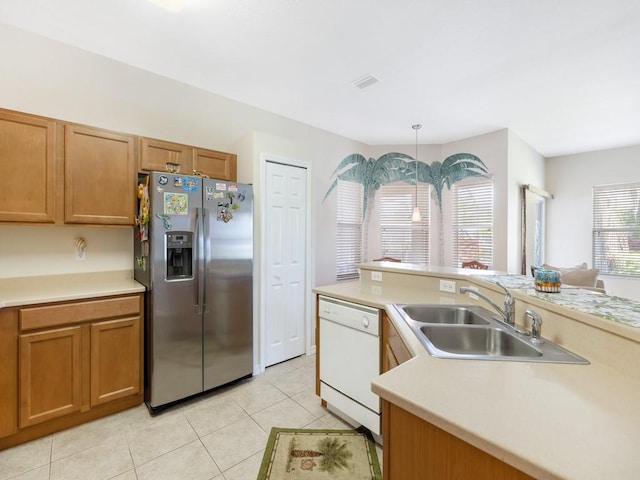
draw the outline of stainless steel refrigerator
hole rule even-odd
[[[139,206],[138,226],[135,230],[134,249],[134,278],[146,286],[145,317],[145,402],[152,413],[178,401],[251,375],[253,370],[253,193],[251,185],[164,172],[152,172],[141,177],[138,188]]]

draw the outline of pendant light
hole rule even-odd
[[[418,131],[422,125],[420,124],[415,124],[411,126],[416,131],[416,136],[415,151],[416,149],[415,158],[416,163],[415,168],[415,201],[412,214],[411,221],[414,222],[421,222],[422,220],[420,211],[418,205]]]

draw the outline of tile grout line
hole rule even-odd
[[[206,402],[212,399],[221,399],[230,393],[229,400],[255,425],[266,435],[270,434],[260,424],[255,416],[267,409],[279,404],[287,400],[291,401],[313,419],[300,428],[305,428],[315,422],[320,422],[330,412],[326,409],[323,415],[310,410],[301,402],[307,400],[308,396],[301,396],[310,389],[306,386],[295,392],[290,392],[297,387],[295,378],[291,384],[291,379],[287,379],[286,376],[302,374],[306,377],[313,366],[315,360],[307,358],[311,356],[304,355],[291,359],[297,364],[273,370],[269,374],[266,370],[246,380],[259,382],[255,384],[259,387],[260,383],[267,385],[282,395],[281,399],[252,413],[238,401],[238,397],[231,393],[236,389],[235,385],[228,389],[223,389],[220,396],[213,395],[200,401],[195,400],[193,404],[185,404],[186,408],[176,411],[187,423],[202,447],[220,473],[213,478],[221,480],[228,479],[225,473],[251,458],[260,451],[253,452],[246,457],[230,466],[224,471],[220,467],[202,440],[204,436],[211,434],[227,426],[220,427],[215,430],[204,435],[200,435],[192,422],[186,414],[191,408],[195,408],[199,405],[206,405]],[[131,438],[121,421],[117,429],[125,438],[128,456],[132,469],[123,471],[107,480],[113,480],[124,475],[130,476],[129,472],[133,472],[132,478],[139,479],[138,468],[154,460],[153,458],[140,465],[136,465],[131,446]],[[56,460],[53,460],[54,434],[49,434],[48,439],[48,462],[30,471],[47,466],[47,474],[42,477],[53,480],[53,463],[80,453],[89,448],[85,448]],[[188,442],[154,458],[159,458],[192,443]],[[29,472],[24,472],[10,478],[19,477]],[[315,393],[312,385],[310,390]],[[250,398],[254,395],[249,391]],[[301,401],[295,399],[296,395]],[[304,384],[300,380],[298,384]],[[284,365],[286,362],[277,365]],[[142,428],[143,424],[138,427]],[[121,412],[115,414],[120,415]],[[142,421],[146,422],[146,418]]]

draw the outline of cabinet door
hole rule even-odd
[[[530,476],[451,434],[387,401],[383,401],[383,435],[384,441],[383,458],[383,479],[388,480],[439,480],[444,479],[505,480],[534,480]]]
[[[135,394],[141,392],[141,359],[140,331],[141,319],[137,317],[96,323],[91,325],[91,405],[93,406],[108,402],[115,399]]]
[[[193,167],[194,171],[208,176],[212,178],[230,181],[237,181],[237,156],[234,154],[196,148],[194,151]]]
[[[136,156],[135,137],[82,126],[65,125],[65,223],[128,225],[134,225],[136,199]]]
[[[382,359],[383,369],[383,373],[399,365],[412,358],[412,354],[411,353],[402,340],[399,334],[386,313],[384,311],[383,316],[382,343],[383,345]]]
[[[19,422],[21,427],[32,425],[57,417],[80,411],[81,407],[81,327],[71,327],[23,335],[19,335],[20,409]]]
[[[18,316],[17,309],[13,308],[2,308],[0,311],[0,438],[13,434],[17,431],[18,408]]]
[[[165,141],[147,138],[140,138],[140,170],[151,171],[167,171],[170,164],[174,164],[179,165],[181,174],[191,175],[193,170],[192,148],[188,146]]]
[[[3,166],[0,178],[0,221],[53,223],[55,219],[55,190],[56,182],[55,175],[54,120],[0,110],[0,162]]]

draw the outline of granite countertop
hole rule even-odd
[[[640,302],[629,299],[600,293],[567,285],[563,285],[559,293],[547,293],[536,291],[532,277],[510,274],[492,274],[478,275],[471,274],[470,277],[494,283],[499,282],[507,288],[522,290],[526,295],[539,298],[547,302],[562,306],[593,315],[633,327],[640,327]]]
[[[408,347],[415,357],[372,381],[372,390],[383,398],[538,479],[600,480],[604,478],[637,479],[640,465],[640,381],[606,364],[575,365],[523,362],[441,359],[430,356],[393,307],[393,303],[468,303],[468,299],[421,289],[390,285],[373,286],[357,280],[315,288],[317,293],[385,309]],[[451,272],[434,272],[435,276],[448,276]]]
[[[0,308],[54,302],[74,300],[86,298],[100,297],[145,292],[145,287],[133,279],[132,273],[127,271],[104,272],[27,277],[0,278]]]

